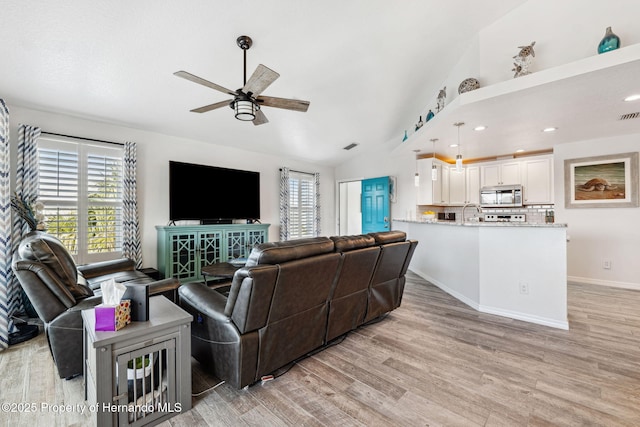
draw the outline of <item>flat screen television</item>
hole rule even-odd
[[[220,222],[230,222],[235,219],[256,220],[260,218],[260,174],[257,172],[170,161],[169,168],[170,221],[185,220],[199,220],[204,224]]]

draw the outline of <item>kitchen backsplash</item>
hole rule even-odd
[[[465,216],[467,220],[477,215],[482,218],[486,214],[526,214],[526,222],[531,223],[545,223],[545,214],[549,211],[554,211],[554,205],[537,205],[515,208],[481,208],[479,214],[475,206],[469,205],[465,211]],[[461,222],[463,207],[420,206],[418,206],[415,215],[415,219],[420,219],[423,212],[430,211],[437,213],[441,212],[446,213],[455,213],[456,221]]]

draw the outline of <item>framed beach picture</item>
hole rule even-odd
[[[638,169],[639,153],[635,152],[620,154],[565,160],[564,166],[565,190],[565,208],[584,208],[639,207],[638,191],[639,181]]]

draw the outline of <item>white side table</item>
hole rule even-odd
[[[150,297],[149,306],[149,322],[133,322],[119,331],[111,332],[95,331],[95,314],[93,309],[82,311],[84,327],[84,364],[85,398],[97,426],[132,426],[155,425],[177,414],[191,409],[191,326],[192,316],[163,296]],[[141,362],[148,357],[151,362],[146,369],[141,368],[129,374],[134,379],[136,372],[140,379],[128,381],[127,365],[133,366],[135,358]]]

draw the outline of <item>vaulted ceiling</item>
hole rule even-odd
[[[0,28],[0,95],[10,104],[72,115],[172,135],[312,161],[328,165],[337,164],[364,150],[397,138],[435,94],[433,90],[441,84],[477,32],[519,5],[525,0],[489,0],[470,11],[468,2],[443,2],[439,0],[355,0],[301,1],[295,0],[151,1],[40,1],[2,0],[2,24]],[[312,102],[307,113],[264,107],[269,123],[261,126],[236,120],[231,109],[223,108],[202,114],[192,113],[188,110],[227,99],[227,95],[173,76],[174,71],[185,70],[232,90],[242,87],[243,57],[235,38],[246,33],[255,41],[247,54],[248,75],[261,63],[281,74],[280,78],[264,91],[264,95],[307,100]],[[361,145],[349,153],[341,148],[354,142]]]
[[[470,1],[444,2],[437,0],[329,0],[320,2],[307,0],[131,1],[43,1],[0,0],[0,96],[11,105],[61,113],[164,134],[305,160],[326,165],[337,165],[366,151],[398,144],[405,129],[412,127],[427,105],[435,103],[437,92],[480,31],[521,6],[526,0],[486,0],[481,7]],[[517,148],[533,151],[570,141],[640,132],[640,119],[620,121],[618,117],[638,111],[637,104],[619,102],[624,96],[639,92],[637,76],[640,71],[640,45],[633,45],[611,54],[587,56],[580,65],[538,71],[525,81],[507,81],[447,100],[447,106],[430,125],[396,150],[431,152],[430,138],[439,138],[438,154],[455,158],[456,149],[447,147],[457,137],[453,122],[467,122],[462,131],[465,158],[510,154]],[[243,86],[243,53],[236,43],[238,35],[251,35],[254,44],[247,53],[247,75],[261,63],[281,74],[262,94],[269,96],[307,100],[311,103],[307,113],[264,107],[269,123],[259,126],[236,120],[230,107],[199,114],[188,110],[224,100],[230,96],[172,75],[182,69],[232,90]],[[540,129],[548,125],[561,127],[555,135],[542,135]],[[490,132],[472,132],[474,124],[489,125]],[[614,67],[601,67],[602,59],[618,64]],[[360,145],[349,152],[342,148],[354,142]]]

